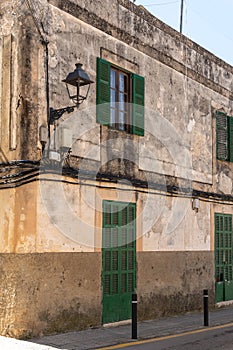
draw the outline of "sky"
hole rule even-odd
[[[184,0],[183,17],[183,34],[217,56],[233,66],[233,0]],[[179,31],[180,29],[180,16],[181,0],[137,0],[133,2],[137,5],[142,5],[155,16],[170,26]]]

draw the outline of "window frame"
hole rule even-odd
[[[145,90],[145,81],[144,77],[137,74],[129,71],[102,58],[97,57],[97,61],[96,98],[96,119],[97,123],[111,127],[110,122],[110,104],[111,100],[110,95],[110,90],[111,66],[118,69],[129,76],[129,80],[130,88],[129,92],[131,97],[130,98],[128,119],[125,124],[129,124],[125,128],[125,132],[136,135],[140,136],[144,136],[144,131],[145,117],[144,112]]]
[[[120,131],[125,131],[132,134],[132,112],[129,107],[132,102],[132,74],[128,71],[110,63],[110,127]],[[125,90],[120,90],[120,74],[123,74],[127,79]],[[113,70],[115,73],[115,90],[112,86],[112,74]],[[124,119],[122,123],[120,123],[120,115],[119,117],[120,112],[124,113]],[[120,94],[124,94],[126,97],[126,101],[120,101]],[[115,122],[111,122],[112,116],[112,110],[116,111],[115,112]],[[116,91],[116,97],[115,101],[112,101],[112,91]],[[127,105],[122,111],[120,108],[120,103],[123,102]],[[116,104],[114,109],[111,105]],[[119,127],[123,124],[123,128]]]

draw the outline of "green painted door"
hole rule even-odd
[[[233,280],[232,263],[233,259],[232,240],[232,215],[226,214],[220,214],[216,213],[215,216],[215,282],[216,280],[215,296],[216,302],[231,300],[233,299]]]
[[[136,287],[136,226],[135,222],[136,216],[136,208],[135,204],[131,203],[108,201],[103,201],[103,233],[102,238],[102,277],[103,299],[103,308],[102,319],[103,323],[110,323],[131,318],[131,304],[132,292],[134,292]]]

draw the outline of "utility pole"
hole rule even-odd
[[[180,32],[182,35],[183,21],[183,10],[184,0],[181,0],[180,15]]]

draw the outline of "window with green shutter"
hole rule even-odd
[[[124,131],[142,136],[144,135],[144,78],[136,74],[132,73],[114,65],[107,61],[100,58],[97,58],[97,122],[119,130]]]
[[[217,111],[216,116],[216,143],[217,159],[222,160],[233,162],[233,117],[219,111]]]

